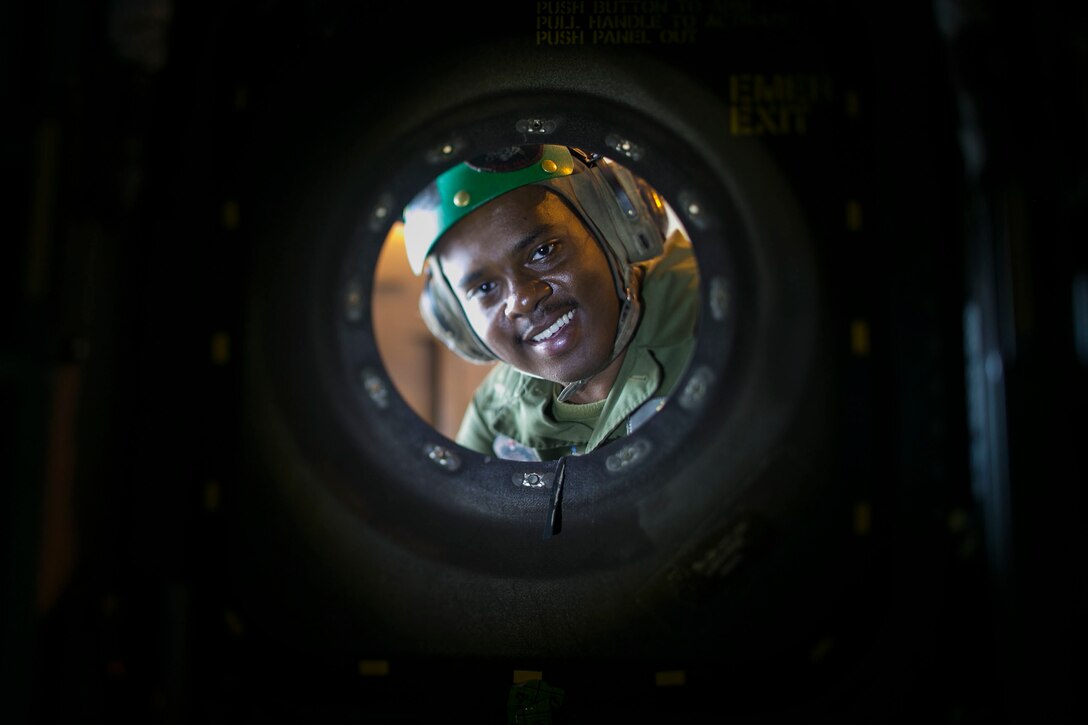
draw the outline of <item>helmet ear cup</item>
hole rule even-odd
[[[597,173],[609,191],[608,197],[615,201],[618,214],[625,222],[620,226],[625,230],[621,240],[629,263],[651,259],[662,254],[669,223],[664,200],[648,183],[628,170],[606,159],[598,159],[592,168],[592,173]]]
[[[423,285],[419,301],[419,310],[424,322],[432,334],[441,341],[453,352],[465,360],[477,364],[492,363],[496,358],[479,339],[471,327],[437,262],[433,257],[426,261],[423,276]]]
[[[669,231],[670,221],[664,199],[650,184],[640,177],[634,177],[632,174],[646,212],[643,218],[649,220],[659,236],[663,245]]]

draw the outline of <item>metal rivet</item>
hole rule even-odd
[[[457,470],[460,466],[460,460],[453,452],[443,446],[437,445],[430,445],[425,448],[426,456],[433,462],[440,467],[450,471]]]
[[[389,394],[388,389],[381,377],[371,369],[364,369],[360,375],[363,386],[368,395],[378,408],[383,409],[387,408],[389,404]]]
[[[544,135],[552,133],[556,127],[556,122],[552,120],[541,118],[527,118],[518,120],[515,125],[516,131],[521,134]]]
[[[729,308],[729,295],[727,281],[722,277],[718,276],[711,279],[709,293],[709,299],[712,317],[716,321],[720,322],[724,320]]]
[[[611,148],[632,160],[639,160],[642,156],[642,149],[636,144],[631,141],[616,134],[608,134],[605,139],[605,143]]]
[[[396,205],[394,200],[390,194],[383,194],[373,207],[366,221],[366,226],[372,231],[381,231],[386,228],[391,211]]]
[[[426,149],[425,154],[425,158],[428,163],[435,164],[448,164],[450,157],[455,155],[464,148],[464,144],[462,140],[457,138],[449,138]]]
[[[713,215],[707,213],[706,207],[702,204],[699,198],[689,190],[682,190],[677,195],[675,208],[682,212],[685,223],[699,229],[707,229],[713,221]]]
[[[470,195],[466,190],[461,190],[456,192],[453,198],[454,205],[458,207],[464,207],[468,205],[471,199]]]
[[[353,322],[358,322],[362,319],[363,313],[363,296],[361,286],[357,281],[353,281],[349,286],[345,296],[345,315],[348,321]]]
[[[530,471],[514,473],[512,477],[512,482],[519,486],[531,488],[541,488],[550,485],[553,477],[552,473],[544,473]]]
[[[633,466],[646,457],[651,448],[650,442],[645,439],[640,439],[624,446],[618,451],[606,459],[606,467],[610,472],[615,473],[628,469]]]
[[[706,397],[714,378],[712,370],[705,365],[695,370],[684,387],[679,399],[680,407],[691,411],[700,406]]]

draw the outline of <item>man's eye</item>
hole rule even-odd
[[[539,246],[535,249],[531,257],[531,261],[537,261],[549,255],[553,251],[555,244],[551,242]]]
[[[486,295],[492,291],[495,286],[495,282],[484,282],[472,289],[470,296],[481,296]]]

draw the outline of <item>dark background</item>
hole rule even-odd
[[[326,128],[339,128],[348,109],[381,102],[426,71],[431,48],[485,45],[498,35],[531,38],[537,12],[532,2],[515,12],[389,3],[364,8],[325,2],[195,3],[136,1],[7,3],[2,10],[5,206],[0,404],[3,412],[3,719],[7,722],[427,721],[462,714],[488,722],[506,719],[513,663],[474,658],[407,659],[374,677],[366,653],[293,649],[249,622],[227,563],[235,541],[242,381],[237,364],[250,266],[261,245],[253,232],[274,217],[265,193],[305,185],[290,170],[309,168]],[[938,230],[884,256],[875,232],[857,254],[826,252],[826,263],[856,267],[854,295],[884,301],[886,278],[898,280],[887,316],[897,323],[875,376],[843,359],[843,407],[863,407],[873,438],[857,448],[866,468],[890,479],[919,475],[918,498],[892,503],[909,521],[926,523],[890,559],[875,562],[882,582],[914,554],[926,565],[924,639],[882,656],[897,683],[866,679],[861,656],[820,675],[791,670],[755,683],[735,717],[757,719],[800,690],[793,718],[835,715],[845,721],[986,722],[1066,722],[1083,709],[1071,666],[1083,658],[1084,566],[1080,557],[1088,313],[1086,249],[1088,42],[1082,10],[1059,12],[1053,3],[898,3],[870,15],[847,3],[827,3],[807,25],[772,22],[790,3],[723,3],[736,27],[683,48],[648,49],[721,93],[724,59],[774,71],[807,64],[853,82],[874,112],[864,124],[836,128],[819,152],[790,139],[768,140],[800,189],[854,182],[874,228]],[[544,680],[566,692],[554,721],[609,722],[633,713],[688,714],[728,710],[729,687],[710,666],[691,669],[685,687],[660,687],[616,663],[548,662]],[[849,640],[887,643],[912,614],[903,606],[891,617],[860,618]],[[827,652],[818,642],[797,644],[815,669]],[[817,229],[838,225],[814,201],[808,211]],[[983,337],[974,338],[962,312],[974,303]],[[896,437],[919,427],[931,429],[930,444]],[[903,283],[913,267],[925,284]],[[928,359],[939,375],[918,369]]]

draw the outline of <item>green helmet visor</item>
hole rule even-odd
[[[511,171],[492,171],[461,163],[446,171],[408,204],[403,213],[405,245],[409,264],[414,274],[421,275],[425,260],[439,238],[459,220],[484,204],[508,191],[530,184],[571,175],[574,170],[574,160],[567,146],[544,145],[540,156],[527,166]]]

